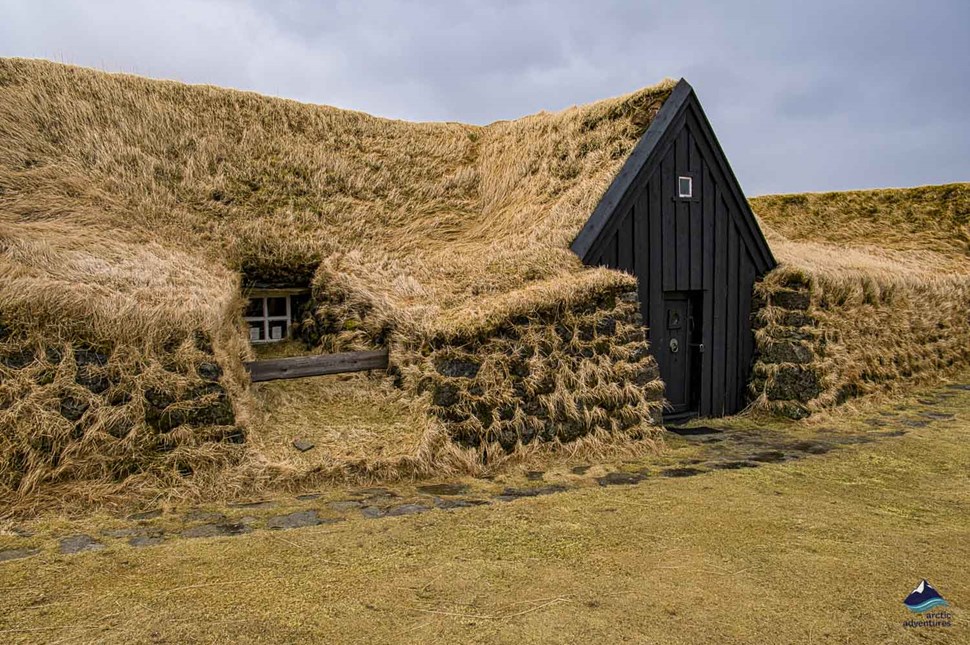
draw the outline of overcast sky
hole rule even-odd
[[[666,77],[686,77],[695,88],[747,194],[912,185],[970,180],[970,1],[873,1],[725,2],[545,1],[299,1],[167,0],[163,2],[0,0],[0,55],[34,57],[193,83],[210,83],[412,120],[450,120],[486,123],[628,92]]]

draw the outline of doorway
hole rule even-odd
[[[666,397],[672,409],[665,418],[687,417],[698,413],[700,408],[702,356],[705,350],[703,340],[703,291],[664,292],[664,307],[665,345],[660,368],[662,377],[666,385]]]

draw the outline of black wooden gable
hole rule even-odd
[[[755,280],[777,264],[690,84],[681,79],[617,175],[571,247],[586,264],[620,269],[638,277],[641,307],[654,354],[666,384],[668,404],[674,413],[716,416],[735,412],[742,407],[754,345],[750,321],[752,290]],[[691,196],[680,196],[680,178],[690,178]]]
[[[736,223],[760,275],[777,265],[747,201],[692,87],[683,77],[677,84],[603,196],[589,219],[570,247],[585,263],[591,263],[592,253],[602,248],[622,222],[616,215],[630,210],[636,197],[636,187],[645,182],[649,175],[656,170],[665,153],[675,144],[677,136],[690,121],[690,130],[705,157],[714,161],[716,173],[730,192],[728,196],[737,208],[730,211],[739,214]]]

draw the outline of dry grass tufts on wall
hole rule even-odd
[[[261,408],[250,392],[241,361],[252,357],[242,326],[242,284],[264,282],[308,285],[314,298],[306,340],[314,352],[389,346],[402,372],[425,359],[420,348],[449,339],[490,338],[514,317],[536,318],[536,312],[578,310],[605,294],[628,290],[629,276],[585,268],[567,247],[672,89],[671,81],[599,103],[482,126],[447,123],[410,123],[230,90],[112,74],[36,60],[2,59],[0,65],[0,491],[6,499],[76,485],[96,497],[107,489],[163,490],[223,480],[225,489],[272,480],[291,466],[259,454],[255,438],[243,442]],[[425,442],[416,454],[426,471],[460,448]],[[569,411],[593,436],[612,427],[592,408]],[[606,393],[604,374],[623,380],[623,368],[610,367],[587,378],[591,394]],[[638,406],[629,427],[649,424],[651,405]],[[88,350],[102,357],[93,368],[70,358]],[[473,459],[480,463],[492,436],[485,428]],[[429,433],[442,425],[437,416],[423,416]],[[103,377],[93,390],[84,383]],[[47,360],[56,351],[66,359]]]
[[[917,383],[941,379],[970,363],[970,183],[913,188],[757,197],[750,202],[766,225],[770,246],[782,265],[757,287],[763,305],[755,319],[759,357],[754,367],[752,390],[759,404],[797,418],[819,409],[839,405],[855,397],[882,392],[894,392]]]

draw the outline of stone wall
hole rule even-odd
[[[144,355],[136,358],[129,351],[89,346],[44,346],[25,338],[0,337],[0,427],[11,430],[0,435],[0,485],[16,490],[26,476],[35,484],[45,480],[108,476],[118,480],[148,467],[153,460],[182,446],[195,446],[206,443],[243,443],[245,431],[238,426],[230,394],[222,382],[224,377],[207,335],[200,332],[193,337],[174,342],[159,359]],[[187,474],[192,469],[191,462],[179,459],[175,467]]]
[[[866,276],[815,277],[792,269],[781,268],[770,274],[756,288],[756,309],[753,315],[757,350],[750,390],[751,397],[774,412],[798,419],[825,408],[841,405],[852,398],[944,377],[970,364],[970,292],[957,281],[950,287],[932,282],[907,284],[879,283]]]
[[[311,286],[310,294],[294,308],[294,339],[299,340],[309,349],[325,353],[334,353],[346,351],[358,351],[386,347],[391,326],[383,314],[374,307],[373,303],[355,294],[330,273],[321,271]]]
[[[809,284],[798,280],[789,280],[782,286],[767,293],[756,292],[752,317],[756,341],[756,353],[749,390],[752,399],[760,397],[773,412],[795,419],[807,417],[810,413],[809,405],[823,392],[823,379],[818,368],[821,359],[825,354],[826,336],[812,312],[812,297]]]
[[[391,368],[400,386],[430,397],[432,413],[444,422],[453,440],[465,447],[480,448],[499,447],[507,453],[534,442],[569,442],[596,432],[640,437],[654,424],[662,403],[663,388],[654,359],[649,355],[636,292],[603,293],[593,302],[567,309],[557,309],[510,321],[483,337],[456,339],[433,339],[419,346],[412,361]]]

